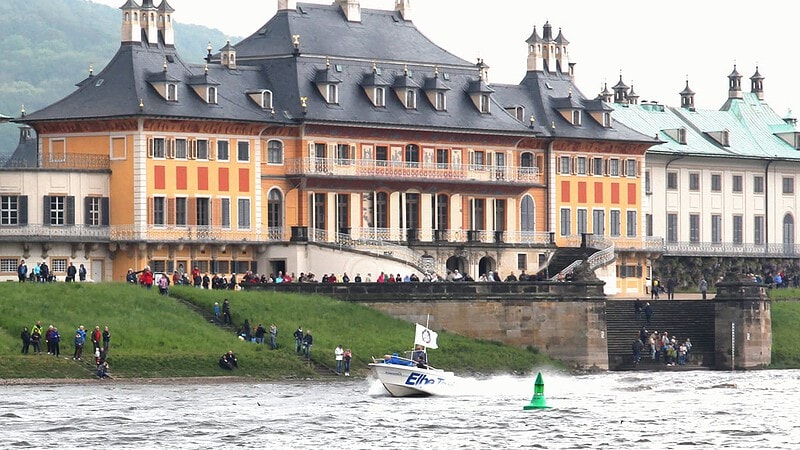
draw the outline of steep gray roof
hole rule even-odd
[[[294,54],[293,35],[299,35],[299,52],[305,55],[328,56],[332,58],[353,58],[415,64],[423,63],[466,66],[471,64],[436,45],[419,31],[411,22],[404,21],[400,13],[393,11],[361,9],[361,22],[347,22],[339,6],[300,3],[296,10],[282,10],[256,32],[236,45],[238,64],[244,64],[248,61]]]

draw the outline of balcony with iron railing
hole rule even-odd
[[[301,158],[286,160],[287,174],[292,175],[315,176],[338,176],[360,178],[371,178],[376,177],[396,179],[417,179],[446,180],[505,183],[525,183],[536,184],[541,183],[539,167],[520,167],[509,165],[486,165],[422,162],[389,161],[329,158]]]
[[[104,155],[77,153],[68,153],[60,156],[51,155],[46,155],[41,161],[24,158],[15,158],[12,156],[4,157],[0,157],[0,170],[6,171],[13,170],[74,170],[87,171],[110,170],[110,159],[108,155]]]
[[[736,244],[728,242],[724,243],[679,241],[677,242],[663,242],[663,250],[665,256],[692,256],[701,257],[706,256],[710,257],[714,256],[721,257],[758,257],[795,258],[800,257],[800,245],[796,244]]]
[[[72,225],[56,225],[28,224],[26,225],[0,226],[0,241],[11,241],[15,242],[24,241],[87,242],[107,242],[110,238],[110,226]]]

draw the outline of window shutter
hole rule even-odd
[[[356,146],[355,144],[351,144],[350,147],[349,155],[349,159],[353,160],[356,159]]]
[[[51,220],[50,213],[51,215],[50,202],[50,196],[43,196],[43,224],[46,225],[51,225]]]
[[[311,142],[308,142],[308,157],[312,159],[315,158],[315,144],[313,141],[309,141]]]
[[[147,200],[147,215],[148,221],[147,219],[148,224],[152,224],[155,225],[154,208],[154,198],[150,196]]]
[[[18,196],[18,225],[28,225],[28,196]]]
[[[168,139],[166,142],[166,157],[172,159],[176,158],[175,157],[175,152],[176,144],[175,139]]]
[[[577,157],[572,157],[571,160],[571,173],[574,174],[572,175],[577,174]]]
[[[220,226],[222,223],[221,203],[221,199],[210,199],[211,207],[211,225],[216,226]]]
[[[627,164],[628,160],[627,159],[625,160],[621,160],[621,164],[622,166],[620,169],[620,176],[627,176]]]
[[[587,171],[588,175],[593,175],[594,173],[594,158],[588,158],[587,160],[588,168],[587,166]]]
[[[212,141],[210,139],[206,141],[207,143],[207,156],[208,160],[214,160],[216,156],[215,154],[216,152],[211,150],[216,147],[216,141],[213,142],[214,145],[212,145]]]
[[[192,140],[188,142],[188,144],[190,149],[189,152],[189,158],[192,159],[197,159],[197,142],[196,140]]]
[[[637,173],[634,175],[637,176],[642,173],[642,161],[640,160],[638,161],[637,162]]]
[[[66,196],[66,210],[65,225],[75,225],[75,196]]]
[[[197,216],[196,218],[197,210],[197,198],[188,198],[186,202],[187,204],[187,214],[186,225],[197,225]]]
[[[337,155],[337,144],[328,144],[327,147],[327,152],[325,156],[326,160],[328,158],[335,158]]]
[[[84,211],[84,222],[83,220],[84,225],[91,225],[90,210],[90,202],[91,198],[89,197],[84,197],[84,203],[83,201]]]
[[[167,204],[166,223],[169,225],[175,225],[175,198],[167,198]]]
[[[604,175],[608,176],[609,175],[610,167],[610,161],[609,159],[605,159],[604,162],[604,167],[605,165],[604,171]]]
[[[154,157],[154,139],[152,138],[148,138],[147,155],[147,157],[152,158]]]
[[[101,213],[100,211],[101,219],[100,225],[104,226],[110,226],[110,197],[102,197],[100,201]]]

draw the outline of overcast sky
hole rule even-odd
[[[795,116],[800,115],[800,60],[794,53],[799,37],[796,22],[800,12],[800,2],[793,0],[728,1],[724,0],[674,0],[667,2],[632,0],[599,1],[585,0],[542,2],[531,0],[412,0],[414,25],[436,44],[469,61],[482,57],[490,67],[490,82],[517,84],[526,72],[526,41],[535,25],[540,34],[544,23],[549,20],[555,35],[560,27],[570,43],[570,59],[574,63],[578,87],[587,97],[595,97],[605,81],[612,87],[622,74],[625,84],[634,86],[641,100],[654,100],[672,106],[679,106],[680,94],[688,77],[690,87],[696,92],[695,103],[698,108],[718,109],[727,98],[727,76],[735,65],[744,78],[742,86],[749,93],[751,76],[757,65],[764,78],[765,99],[783,117],[791,107]],[[277,7],[277,0],[167,0],[175,10],[174,18],[177,22],[198,24],[218,29],[232,36],[248,37],[273,16]],[[395,0],[361,0],[362,8],[393,9]],[[125,0],[90,0],[116,7],[123,5]],[[334,0],[310,0],[306,3],[330,4]],[[162,0],[153,0],[157,7]]]

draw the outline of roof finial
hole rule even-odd
[[[307,113],[307,101],[308,97],[304,96],[300,98],[302,111],[304,115]]]
[[[25,117],[26,115],[26,111],[23,103],[21,106],[20,112],[22,117]]]
[[[372,65],[372,70],[373,74],[376,74],[377,72],[377,64],[375,60],[373,60]]]
[[[330,69],[330,65],[331,65],[329,57],[326,56],[326,69]]]
[[[535,123],[535,116],[532,114],[531,113],[529,120],[530,128],[533,128]]]
[[[207,63],[211,61],[212,55],[212,45],[210,40],[207,45],[207,54],[205,59]]]
[[[208,75],[209,67],[207,63],[206,63],[204,67],[204,74],[207,75]]]
[[[295,34],[293,35],[292,36],[292,43],[295,49],[298,49],[300,44],[299,38],[300,40],[300,36],[299,34]]]
[[[139,101],[139,107],[140,111],[143,111],[144,107],[144,105],[143,98],[140,98]]]
[[[167,64],[167,60],[165,56],[163,64],[163,72],[167,72],[168,65]]]
[[[438,66],[437,64],[434,68],[434,74],[435,78],[438,78],[439,74],[439,71]]]
[[[89,77],[93,77],[93,73],[94,69],[93,68],[93,64],[90,64],[89,69]]]
[[[405,77],[406,76],[408,76],[409,72],[407,64],[404,64],[404,69],[403,69]]]

